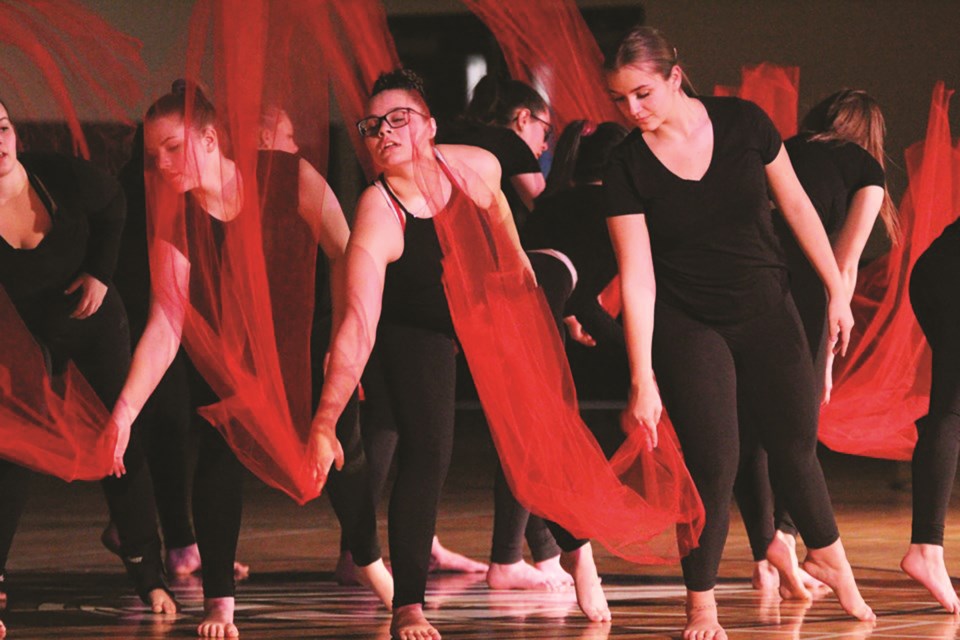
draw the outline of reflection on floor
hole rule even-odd
[[[751,559],[739,517],[734,515],[721,572],[719,595],[721,618],[732,639],[922,638],[951,639],[958,636],[958,621],[940,611],[930,596],[896,569],[909,535],[909,493],[894,487],[904,468],[892,463],[852,459],[826,454],[823,458],[843,538],[865,596],[880,617],[875,627],[848,619],[832,596],[806,606],[763,596],[750,587]],[[8,625],[10,639],[57,638],[192,638],[200,612],[200,579],[193,578],[173,584],[183,612],[169,619],[149,615],[130,592],[118,562],[99,546],[99,533],[106,521],[105,507],[96,484],[68,486],[46,478],[37,478],[28,510],[14,544],[5,587],[10,598],[0,617]],[[324,499],[302,508],[250,478],[247,489],[240,558],[251,565],[252,577],[239,587],[237,621],[244,639],[295,638],[387,639],[389,617],[365,589],[338,587],[331,577],[338,547],[336,522]],[[683,592],[677,567],[635,567],[599,551],[598,562],[615,620],[610,625],[588,624],[577,609],[573,593],[491,592],[480,575],[433,575],[428,589],[428,616],[448,639],[533,639],[678,638],[683,624]],[[481,428],[468,424],[459,430],[457,450],[444,496],[438,531],[446,546],[482,559],[489,551],[493,451]],[[960,537],[948,529],[947,556],[960,547]],[[380,535],[385,542],[385,520]]]

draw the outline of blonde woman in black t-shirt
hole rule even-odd
[[[616,150],[604,178],[608,199],[608,223],[622,278],[623,316],[631,374],[631,393],[622,421],[626,430],[644,429],[650,447],[656,446],[656,427],[665,404],[670,413],[689,468],[705,505],[707,522],[698,547],[682,560],[687,595],[685,639],[718,640],[728,637],[718,621],[714,587],[729,523],[729,506],[738,463],[741,415],[750,415],[752,424],[764,425],[757,435],[781,476],[793,479],[783,485],[783,497],[810,549],[803,568],[835,590],[845,611],[864,621],[876,618],[859,593],[841,542],[815,450],[817,421],[816,386],[803,329],[787,287],[786,269],[772,230],[767,187],[831,295],[827,313],[831,348],[844,353],[853,321],[846,289],[822,225],[794,173],[775,127],[757,105],[737,99],[691,97],[684,90],[684,77],[675,52],[655,29],[633,28],[607,60],[607,83],[612,100],[637,127]],[[797,596],[810,598],[802,584],[794,584]],[[799,583],[799,570],[787,571],[788,578]]]

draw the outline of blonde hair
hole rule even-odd
[[[809,135],[811,140],[826,141],[838,140],[855,143],[863,148],[885,169],[884,139],[886,132],[884,117],[876,100],[864,91],[845,89],[833,94],[814,107],[801,123],[801,131]],[[884,184],[884,197],[880,213],[888,235],[894,244],[898,244],[902,234],[898,212]]]

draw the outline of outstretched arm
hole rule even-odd
[[[112,474],[118,477],[124,474],[123,456],[129,442],[131,426],[154,391],[175,357],[180,345],[189,282],[190,264],[182,253],[166,242],[160,242],[157,249],[161,268],[168,271],[155,278],[147,324],[134,352],[130,369],[126,381],[112,412],[112,420],[118,429],[118,440]]]
[[[386,265],[399,257],[403,249],[403,237],[400,222],[376,188],[371,187],[364,192],[358,204],[356,223],[345,253],[345,283],[342,321],[332,335],[329,358],[318,408],[312,422],[309,443],[308,472],[318,486],[323,486],[332,463],[342,467],[343,454],[335,434],[336,422],[357,386],[374,344],[377,325],[381,310]]]
[[[766,174],[775,201],[807,257],[825,285],[829,297],[828,318],[831,348],[845,355],[854,322],[846,289],[826,233],[817,213],[795,174],[785,148],[781,145],[779,153],[773,161],[766,166]]]
[[[636,214],[608,218],[607,223],[619,268],[621,289],[623,324],[631,375],[631,389],[627,407],[622,416],[623,429],[628,433],[638,428],[645,428],[648,448],[657,447],[657,428],[662,412],[662,403],[654,377],[652,363],[652,344],[656,288],[649,234],[644,215]]]

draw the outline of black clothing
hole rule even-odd
[[[599,305],[597,297],[617,274],[617,263],[603,214],[605,207],[604,189],[602,185],[579,185],[539,199],[520,240],[526,249],[552,248],[564,254],[570,259],[577,271],[577,284],[567,302],[564,315],[576,315],[579,321],[595,327],[602,322],[603,315],[607,315]],[[590,327],[584,326],[591,335]]]
[[[758,439],[770,454],[778,477],[785,479],[783,493],[809,548],[827,547],[839,538],[822,472],[816,457],[817,409],[813,369],[803,331],[787,287],[785,265],[772,226],[764,167],[778,156],[781,140],[769,118],[753,103],[731,98],[702,98],[714,130],[713,158],[702,180],[684,180],[667,170],[651,152],[639,131],[634,131],[615,151],[604,181],[611,215],[644,214],[649,231],[657,286],[652,352],[653,365],[662,398],[675,427],[688,466],[706,509],[706,525],[697,548],[681,561],[688,590],[703,591],[713,588],[728,528],[729,504],[738,467],[740,440]]]
[[[517,192],[510,179],[514,176],[533,173],[541,173],[539,162],[529,147],[513,130],[498,126],[477,124],[456,123],[450,126],[441,128],[437,137],[437,142],[443,144],[460,144],[478,147],[487,150],[495,156],[501,165],[501,188],[508,202],[518,230],[524,228],[530,212]]]
[[[124,195],[117,182],[85,161],[66,157],[24,154],[21,158],[32,186],[50,215],[52,227],[35,249],[15,249],[0,240],[0,285],[6,289],[30,331],[49,353],[54,373],[61,370],[71,360],[107,408],[115,404],[126,378],[130,362],[130,338],[124,307],[111,283],[125,212]],[[113,522],[117,525],[121,545],[120,554],[141,598],[154,588],[166,588],[163,578],[154,501],[138,433],[134,430],[123,461],[128,472],[120,478],[106,477],[101,483]],[[0,542],[10,545],[24,502],[17,494],[26,489],[27,474],[8,470],[12,463],[0,460],[0,495],[11,496],[0,507]],[[69,318],[83,292],[67,296],[62,291],[84,271],[109,286],[98,312],[83,320]],[[5,562],[9,547],[0,548],[0,561]]]
[[[956,473],[958,456],[960,452],[960,218],[949,225],[916,262],[910,278],[910,300],[917,318],[932,350],[932,384],[928,414],[917,421],[918,440],[913,457],[913,506],[912,543],[943,545],[944,525]]]
[[[781,147],[781,139],[770,119],[753,103],[733,98],[701,98],[714,128],[713,158],[701,180],[687,180],[677,177],[660,162],[646,144],[640,131],[636,129],[613,151],[604,179],[609,216],[644,213],[651,240],[658,298],[707,323],[735,323],[754,317],[780,303],[787,289],[786,266],[773,230],[764,166],[775,159]]]
[[[785,145],[800,182],[813,203],[831,241],[835,242],[846,220],[849,206],[855,193],[866,186],[884,186],[884,172],[879,163],[865,150],[857,144],[835,141],[815,141],[803,136],[796,136],[786,141]],[[775,212],[773,224],[784,250],[790,278],[790,288],[804,328],[818,380],[826,365],[827,347],[827,298],[823,283],[804,253],[783,217]],[[743,452],[741,463],[742,472],[738,477],[735,493],[747,530],[755,560],[762,560],[777,529],[792,534],[796,531],[781,501],[777,500],[770,486],[766,452],[760,450]],[[822,390],[818,387],[818,399]]]

